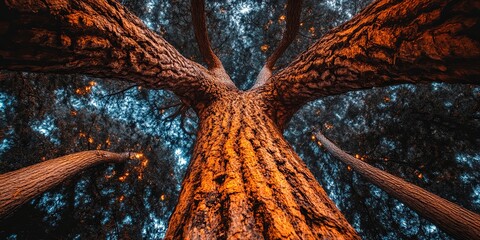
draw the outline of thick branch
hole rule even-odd
[[[189,60],[184,57],[162,38],[149,29],[136,17],[115,1],[97,0],[35,0],[31,1],[15,0],[0,1],[0,65],[3,69],[39,72],[72,73],[88,74],[95,77],[112,78],[131,81],[147,87],[169,89],[190,103],[195,99],[205,99],[219,93],[221,89],[230,88],[216,82],[208,71],[200,65]]]
[[[93,151],[84,151],[56,158],[0,175],[0,219],[6,217],[23,204],[37,196],[74,176],[80,172],[88,168],[101,163],[112,162],[123,162],[136,155],[128,152],[122,153],[115,153],[104,151],[95,150]]]
[[[406,1],[380,0],[375,2],[350,21],[330,32],[299,56],[290,65],[274,76],[263,86],[257,89],[270,100],[275,110],[272,116],[281,127],[297,109],[307,102],[323,96],[339,94],[354,90],[385,86],[403,83],[416,83],[437,81],[451,83],[479,83],[480,75],[480,65],[479,18],[480,4],[473,0],[418,0]]]
[[[315,136],[331,154],[344,163],[350,166],[361,175],[371,182],[415,211],[422,216],[426,218],[449,234],[459,239],[480,239],[480,215],[470,211],[419,187],[381,170],[374,167],[350,155],[339,148],[318,131]]]
[[[263,85],[268,79],[271,76],[273,68],[276,62],[282,55],[295,38],[299,30],[301,12],[302,0],[287,0],[286,21],[286,29],[279,44],[273,52],[271,56],[269,56],[264,66],[260,72],[255,83],[254,88]]]

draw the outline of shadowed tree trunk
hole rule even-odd
[[[104,151],[95,150],[93,151],[85,151],[71,154],[43,162],[0,175],[0,219],[6,217],[23,204],[46,191],[64,182],[84,170],[98,164],[112,162],[123,162],[129,159],[135,153],[115,153]]]
[[[374,184],[412,209],[422,216],[426,218],[449,234],[459,239],[480,239],[480,215],[470,211],[451,202],[427,191],[426,190],[370,165],[350,155],[339,148],[322,134],[317,131],[314,135],[331,154],[344,163],[350,166],[368,181]]]
[[[358,16],[329,33],[302,54],[286,68],[275,74],[262,75],[254,88],[246,92],[239,91],[224,73],[209,45],[205,24],[205,16],[198,12],[193,12],[194,18],[199,19],[195,32],[205,58],[208,69],[183,57],[169,44],[142,24],[140,20],[115,1],[95,0],[8,0],[0,2],[0,65],[3,69],[24,71],[74,73],[131,81],[150,88],[171,90],[195,110],[200,119],[196,145],[182,188],[178,204],[170,220],[166,239],[214,239],[218,238],[255,239],[267,238],[284,239],[355,239],[359,238],[300,159],[282,136],[284,126],[295,112],[307,102],[321,97],[355,90],[396,84],[441,81],[452,83],[477,83],[480,76],[480,52],[478,15],[480,4],[473,0],[450,1],[438,0],[418,0],[406,1],[380,0],[369,6]],[[204,4],[195,0],[191,4]]]

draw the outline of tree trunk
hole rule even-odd
[[[200,113],[200,124],[193,156],[183,184],[178,204],[170,220],[166,239],[324,239],[359,239],[358,235],[345,219],[302,161],[283,137],[281,132],[267,116],[261,99],[250,93],[238,93],[216,101]]]
[[[185,179],[179,202],[171,218],[166,238],[171,239],[195,238],[202,239],[231,238],[244,239],[269,238],[309,239],[313,238],[352,239],[359,238],[294,151],[283,138],[281,130],[293,114],[308,101],[321,97],[355,90],[410,82],[441,81],[453,83],[477,83],[480,76],[480,52],[478,11],[480,4],[474,0],[410,0],[378,0],[349,22],[332,31],[296,59],[290,66],[268,79],[261,77],[266,83],[246,93],[238,92],[230,80],[183,57],[168,43],[149,29],[117,2],[110,0],[0,0],[0,68],[10,70],[86,74],[98,77],[128,80],[150,87],[171,90],[196,110],[200,118],[200,127],[194,154]],[[24,193],[14,189],[0,199],[13,199]],[[36,180],[25,174],[25,181],[16,180],[21,187]],[[34,171],[37,177],[51,183],[57,176],[50,181],[43,172]],[[65,168],[74,174],[79,165],[69,166]],[[34,193],[45,190],[35,189]]]
[[[98,164],[109,162],[123,162],[130,158],[131,153],[113,153],[105,151],[96,151],[85,151],[72,154],[53,159],[30,166],[6,173],[0,175],[0,219],[5,218],[21,205],[70,178],[74,176],[81,171]]]
[[[459,239],[480,239],[480,215],[470,211],[436,195],[427,191],[426,190],[370,165],[353,157],[339,148],[320,133],[316,133],[315,136],[332,155],[351,167],[370,182],[379,187],[390,195],[396,198],[422,216],[430,220],[430,221],[449,234]]]

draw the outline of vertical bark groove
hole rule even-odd
[[[266,115],[261,99],[250,93],[239,93],[217,101],[200,113],[200,126],[193,157],[183,184],[179,202],[170,220],[166,239],[286,239],[320,239],[324,238],[341,239],[358,239],[358,236],[341,214],[303,163],[284,139],[280,131]],[[194,199],[193,203],[185,199]]]

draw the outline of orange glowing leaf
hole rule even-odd
[[[265,44],[260,47],[260,48],[262,52],[266,52],[269,48],[269,45]]]
[[[126,180],[126,176],[121,176],[120,178],[119,176],[119,181],[124,182]]]

